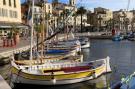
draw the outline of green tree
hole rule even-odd
[[[77,15],[81,15],[81,33],[83,28],[83,26],[82,28],[83,16],[87,11],[84,7],[81,6],[80,9],[79,7],[76,13]]]
[[[60,16],[63,23],[63,27],[65,28],[65,23],[66,25],[65,19],[65,17],[66,19],[69,12],[69,10],[68,9],[64,9]]]

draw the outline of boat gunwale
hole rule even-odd
[[[72,74],[77,73],[75,74],[85,72],[94,71],[100,69],[100,68],[105,66],[104,62],[103,64],[93,69],[89,69],[84,71],[73,72],[61,74],[50,74],[53,75],[59,75]],[[29,73],[25,71],[21,71],[21,72],[31,75],[36,75],[40,76],[47,75],[51,75],[49,74],[35,74]],[[15,67],[13,68],[16,68],[17,71],[19,71],[19,69]],[[83,67],[83,66],[82,65],[82,67]],[[50,71],[50,73],[51,73],[51,72]]]

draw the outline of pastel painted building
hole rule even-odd
[[[21,4],[20,0],[1,0],[0,5],[0,36],[7,36],[8,33],[12,31],[10,30],[14,27],[16,27],[16,29],[24,28],[23,27],[24,25],[20,23],[22,23],[21,18]]]
[[[1,0],[0,5],[0,22],[12,22],[21,23],[21,7],[20,0]]]

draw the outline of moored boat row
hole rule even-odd
[[[87,38],[83,38],[73,39],[69,40],[69,39],[61,41],[60,40],[56,40],[57,43],[56,44],[52,44],[46,41],[44,43],[44,38],[46,37],[43,35],[48,33],[42,32],[42,40],[40,46],[39,46],[36,48],[32,46],[33,38],[33,26],[32,24],[31,31],[31,48],[25,54],[25,52],[18,55],[18,58],[16,58],[12,57],[11,64],[11,82],[14,84],[22,83],[23,84],[45,85],[56,85],[69,84],[81,82],[92,79],[94,79],[105,73],[110,72],[111,72],[110,64],[109,62],[110,58],[109,57],[102,59],[97,60],[88,62],[86,62],[83,60],[83,56],[81,53],[81,48],[85,48],[90,47],[90,43],[88,39]],[[73,13],[74,12],[74,8],[70,14],[69,14],[68,18],[65,19],[65,23]],[[32,0],[32,11],[33,13],[34,0]],[[44,30],[43,28],[42,31]]]

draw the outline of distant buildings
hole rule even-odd
[[[114,28],[125,31],[132,30],[135,28],[135,10],[129,11],[120,10],[118,11],[112,11],[108,9],[100,7],[96,8],[94,8],[94,12],[88,11],[88,9],[86,14],[83,14],[83,26],[87,26],[92,27],[92,29],[99,31],[101,30],[101,31],[106,29],[110,30]],[[53,0],[53,2],[51,3],[45,2],[44,6],[45,10],[44,12],[43,10],[39,4],[38,3],[37,5],[38,1],[35,2],[34,11],[34,23],[38,25],[39,24],[40,24],[43,19],[42,14],[45,13],[45,19],[47,19],[49,20],[49,24],[54,30],[57,26],[58,28],[58,24],[63,22],[66,28],[67,27],[75,26],[79,28],[80,28],[81,22],[81,16],[79,15],[73,15],[69,18],[67,22],[65,22],[65,18],[70,14],[73,9],[75,13],[77,11],[77,7],[75,6],[76,2],[76,0],[69,0],[69,3],[67,4],[58,2],[60,1],[58,0]],[[28,24],[29,14],[29,7],[28,3],[23,3],[21,6],[20,0],[2,0],[2,2],[0,5],[0,36],[6,36],[12,29],[14,27],[18,29],[21,29],[25,27],[23,24],[27,25]],[[43,3],[39,3],[42,4],[43,6]]]
[[[57,23],[58,25],[58,21],[60,22],[64,21],[62,20],[65,19],[71,11],[75,8],[75,11],[78,9],[75,7],[76,1],[77,0],[69,0],[69,4],[61,3],[57,1],[59,0],[54,0],[54,2],[52,3],[53,9],[54,16],[55,15],[57,15],[57,17],[61,17],[61,19],[57,19],[57,21],[54,22],[57,22],[56,25]],[[74,25],[75,19],[74,21],[74,16],[73,16],[68,20],[68,24],[65,24],[70,26],[73,25]]]
[[[94,8],[94,12],[92,13],[88,13],[87,15],[88,19],[88,23],[91,24],[92,27],[93,25],[94,29],[99,30],[104,29],[107,25],[108,21],[113,18],[113,12],[111,10],[99,7],[98,8]]]
[[[118,11],[112,11],[108,9],[99,7],[98,8],[94,8],[94,12],[93,13],[89,12],[87,15],[87,20],[88,18],[87,22],[91,25],[91,27],[94,31],[98,31],[102,30],[100,31],[107,29],[105,30],[109,30],[111,31],[113,29],[121,30],[122,32],[126,32],[131,30],[135,31],[135,10],[128,11],[121,9]]]
[[[48,17],[47,15],[49,15],[49,25],[54,29],[59,26],[58,25],[58,24],[63,22],[65,27],[69,27],[68,26],[70,27],[75,25],[76,26],[80,26],[81,22],[81,17],[80,15],[76,16],[75,15],[70,17],[67,22],[65,22],[65,18],[67,18],[67,17],[71,12],[74,8],[74,12],[78,11],[77,10],[77,7],[75,6],[76,4],[76,0],[69,0],[69,3],[67,4],[58,2],[60,1],[58,0],[53,0],[53,2],[51,3],[45,2],[45,9],[46,17]],[[28,3],[24,3],[23,5],[22,3],[22,20],[24,24],[25,24],[29,23],[27,22],[27,18],[24,17],[28,17],[26,16],[26,11],[28,12],[27,4]],[[83,17],[83,25],[87,25],[87,14],[84,14]],[[35,4],[34,9],[35,10],[37,9],[35,8],[40,9],[41,9],[41,13],[42,11],[43,12],[40,6],[37,4]],[[38,19],[42,16],[37,15],[33,17],[37,18],[35,19]],[[38,22],[38,20],[34,20],[36,21],[37,24]],[[39,13],[40,13],[40,12],[36,12]],[[27,16],[28,14],[27,12]]]
[[[123,31],[127,31],[132,29],[131,23],[133,18],[133,13],[128,11],[122,10],[122,9],[118,11],[114,11],[113,14],[114,24],[115,28]]]

